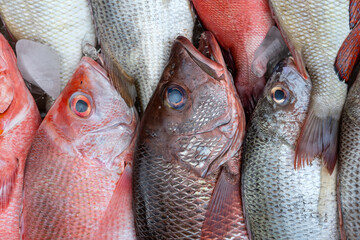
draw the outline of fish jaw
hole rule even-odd
[[[254,59],[256,50],[264,39],[270,29],[274,24],[268,4],[268,1],[261,0],[251,1],[252,2],[242,0],[238,1],[230,1],[218,0],[214,1],[192,0],[202,23],[206,29],[212,32],[223,48],[230,51],[235,62],[236,71],[234,77],[234,82],[247,118],[249,118],[256,104],[257,100],[261,94],[265,84],[265,79],[261,77],[257,77],[251,70],[251,64]]]

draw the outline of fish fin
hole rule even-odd
[[[235,84],[237,92],[244,110],[245,114],[247,120],[249,120],[258,100],[260,97],[263,91],[266,82],[264,77],[258,78],[256,76],[256,80],[250,80],[250,82],[243,82],[239,79],[235,80]]]
[[[18,68],[25,80],[39,87],[47,94],[55,100],[59,95],[61,86],[60,79],[60,58],[56,52],[50,47],[40,43],[33,41],[25,39],[20,39],[16,44],[17,62]]]
[[[128,164],[127,164],[120,178],[116,184],[115,190],[101,221],[99,225],[99,229],[95,239],[113,239],[121,236],[121,239],[135,239],[135,232],[134,219],[132,211],[132,167]]]
[[[263,77],[268,70],[268,69],[272,70],[278,62],[287,56],[289,51],[282,37],[280,32],[276,26],[272,26],[268,32],[264,39],[260,45],[256,50],[253,62],[251,64],[251,71],[258,77]]]
[[[224,239],[229,232],[235,228],[242,233],[244,239],[247,235],[244,219],[242,215],[242,206],[240,194],[240,180],[238,176],[235,181],[228,180],[228,175],[224,168],[223,168],[220,175],[212,194],[202,227],[201,240],[210,239]]]
[[[341,80],[345,80],[345,82],[348,82],[354,69],[358,64],[360,59],[360,25],[357,25],[349,34],[342,44],[338,52],[335,62],[335,70],[339,76]]]
[[[295,158],[294,165],[295,169],[300,169],[300,168],[310,164],[314,158],[318,156],[322,156],[327,169],[331,175],[336,165],[337,155],[337,140],[338,134],[339,120],[334,119],[330,117],[324,118],[320,118],[316,116],[313,110],[310,110],[303,126],[299,137],[297,143],[295,151]]]
[[[350,19],[349,23],[350,29],[352,29],[356,26],[359,21],[360,17],[360,0],[350,0],[349,11],[349,21]]]
[[[341,199],[340,194],[340,179],[338,176],[336,186],[336,192],[337,204],[339,220],[340,238],[342,240],[346,240],[346,234],[344,226],[342,211]]]
[[[101,54],[101,58],[104,60],[105,68],[108,72],[109,78],[112,84],[125,101],[129,107],[134,106],[136,97],[137,97],[137,93],[135,87],[135,79],[126,73],[126,72],[121,65],[111,53],[111,52],[106,50],[102,45]]]
[[[0,172],[0,213],[3,211],[7,208],[10,201],[10,196],[14,187],[16,179],[18,168],[17,158],[16,161],[15,161],[11,159],[6,159],[5,161],[1,159],[0,158],[0,163],[1,167]]]

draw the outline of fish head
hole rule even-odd
[[[296,68],[292,58],[289,58],[282,61],[278,64],[266,85],[261,99],[256,107],[256,111],[252,118],[252,124],[257,124],[261,129],[260,133],[268,136],[270,135],[272,140],[279,139],[283,141],[283,142],[292,146],[294,145],[298,136],[306,115],[310,99],[311,85],[311,80],[303,78]]]
[[[26,113],[30,110],[29,104],[33,103],[32,97],[26,88],[25,84],[17,67],[16,58],[14,53],[4,36],[0,34],[0,136],[3,135],[18,124],[23,121],[26,116]]]
[[[84,56],[72,78],[56,101],[44,120],[44,124],[48,124],[48,128],[52,129],[51,134],[64,140],[58,143],[65,142],[70,143],[75,153],[89,159],[94,159],[109,168],[120,166],[122,164],[119,160],[121,156],[133,141],[135,133],[137,120],[137,115],[135,109],[128,106],[115,89],[110,82],[106,72],[101,66],[91,59]]]
[[[220,48],[211,32],[205,32],[200,39],[199,49],[195,48],[188,39],[179,36],[175,41],[172,48],[170,58],[159,83],[150,101],[143,118],[140,136],[141,140],[146,141],[150,144],[156,144],[155,150],[165,158],[176,161],[186,168],[201,176],[205,176],[217,168],[237,153],[241,146],[245,124],[244,113],[234,88],[231,75],[227,71]]]

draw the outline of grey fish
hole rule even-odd
[[[280,63],[265,86],[264,92],[255,109],[248,127],[243,149],[242,190],[246,220],[252,239],[338,239],[335,185],[335,175],[330,176],[324,166],[320,164],[320,159],[315,159],[310,165],[298,170],[294,170],[294,158],[296,141],[299,135],[301,126],[305,119],[310,99],[311,84],[310,80],[305,80],[297,71],[291,59]]]
[[[359,161],[360,145],[360,73],[349,92],[344,107],[342,115],[341,128],[339,142],[339,185],[342,215],[343,215],[343,223],[347,239],[358,239],[360,235],[360,209],[359,205],[360,201],[360,163]]]
[[[101,51],[104,57],[105,64],[110,71],[110,75],[123,79],[123,83],[130,85],[135,81],[138,97],[140,98],[142,111],[144,110],[156,86],[160,79],[162,72],[169,57],[171,46],[176,37],[181,35],[191,39],[194,25],[194,17],[188,0],[152,0],[148,1],[136,0],[131,1],[123,0],[90,0],[96,27],[97,34],[101,47]],[[130,90],[131,98],[134,94]]]

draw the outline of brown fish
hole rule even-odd
[[[211,32],[205,32],[201,37],[199,51],[185,37],[178,37],[173,46],[168,64],[144,114],[140,129],[134,161],[134,212],[137,235],[138,239],[202,239],[247,238],[240,198],[240,177],[239,172],[240,152],[245,130],[245,117],[244,112],[235,90],[231,76],[227,70],[219,46]]]

